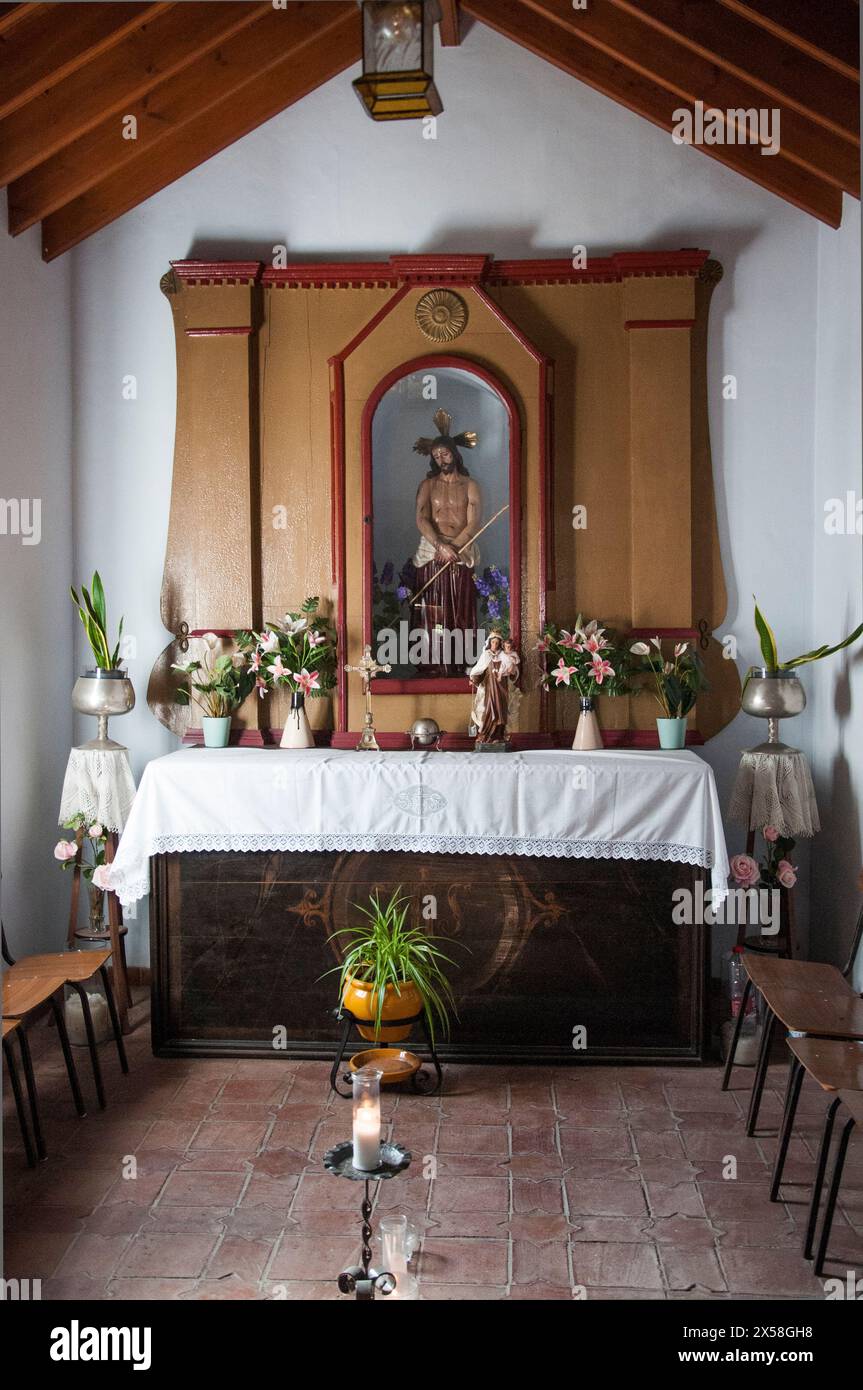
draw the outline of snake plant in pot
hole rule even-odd
[[[385,903],[376,891],[369,896],[369,905],[353,904],[366,920],[332,933],[328,940],[336,944],[339,938],[347,938],[341,965],[326,973],[339,973],[341,1003],[355,1018],[369,1021],[358,1028],[362,1037],[375,1042],[401,1042],[410,1035],[411,1026],[382,1028],[382,1024],[424,1015],[432,1043],[437,1031],[448,1037],[450,1012],[455,1013],[454,995],[443,966],[454,963],[438,945],[442,939],[408,922],[410,903],[399,886]]]
[[[755,601],[754,618],[764,665],[750,667],[743,684],[741,707],[745,713],[768,719],[768,743],[759,745],[757,751],[783,752],[787,746],[778,740],[778,720],[800,714],[806,706],[806,694],[797,674],[797,668],[832,655],[850,646],[863,635],[863,623],[859,624],[849,635],[835,645],[823,644],[810,651],[780,662],[775,634]]]
[[[82,746],[89,749],[116,750],[122,746],[107,737],[108,716],[117,716],[131,711],[135,704],[135,693],[126,671],[122,666],[121,649],[123,629],[123,618],[119,624],[116,642],[112,647],[108,634],[107,608],[104,588],[98,570],[92,576],[90,591],[82,584],[80,598],[74,587],[70,587],[71,597],[78,611],[94,661],[76,681],[72,694],[72,704],[76,712],[97,717],[97,737]]]

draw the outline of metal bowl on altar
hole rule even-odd
[[[796,716],[806,708],[806,693],[797,675],[792,671],[759,667],[751,667],[747,676],[741,702],[742,711],[757,717],[781,719]]]
[[[97,668],[88,670],[76,680],[72,694],[72,707],[78,713],[96,717],[98,722],[97,737],[81,746],[85,748],[117,750],[123,746],[109,739],[107,733],[108,716],[115,717],[130,712],[135,706],[135,694],[133,686],[125,670],[117,668],[109,670]]]
[[[431,747],[440,747],[440,742],[443,736],[443,732],[435,720],[429,716],[416,719],[407,733],[413,749],[418,746],[422,748]]]

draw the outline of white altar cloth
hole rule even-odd
[[[726,893],[729,868],[718,798],[711,768],[690,750],[523,751],[506,754],[427,751],[358,752],[332,749],[184,748],[147,764],[110,873],[118,897],[126,906],[149,892],[149,856],[179,851],[402,851],[670,861],[710,868],[715,901]]]

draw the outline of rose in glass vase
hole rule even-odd
[[[82,876],[87,880],[90,900],[89,911],[89,922],[86,934],[93,937],[104,937],[104,895],[109,886],[105,849],[108,833],[100,822],[92,822],[82,812],[78,812],[64,823],[64,828],[75,831],[75,840],[61,839],[54,847],[54,857],[64,870],[79,863]]]

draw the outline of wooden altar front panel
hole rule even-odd
[[[337,1002],[336,950],[326,937],[358,918],[353,906],[376,888],[387,894],[400,884],[408,887],[418,917],[425,895],[435,895],[438,915],[434,930],[447,939],[459,1015],[441,1055],[460,1061],[551,1061],[567,1064],[612,1060],[698,1062],[707,1056],[706,935],[704,927],[675,925],[671,920],[673,888],[691,887],[701,871],[683,865],[621,861],[393,853],[194,853],[163,855],[154,859],[150,955],[154,964],[153,1043],[156,1054],[331,1057],[339,1030],[332,1012]],[[574,1029],[586,1028],[586,1050],[573,1049]],[[287,1050],[273,1050],[278,1028],[286,1029]]]

